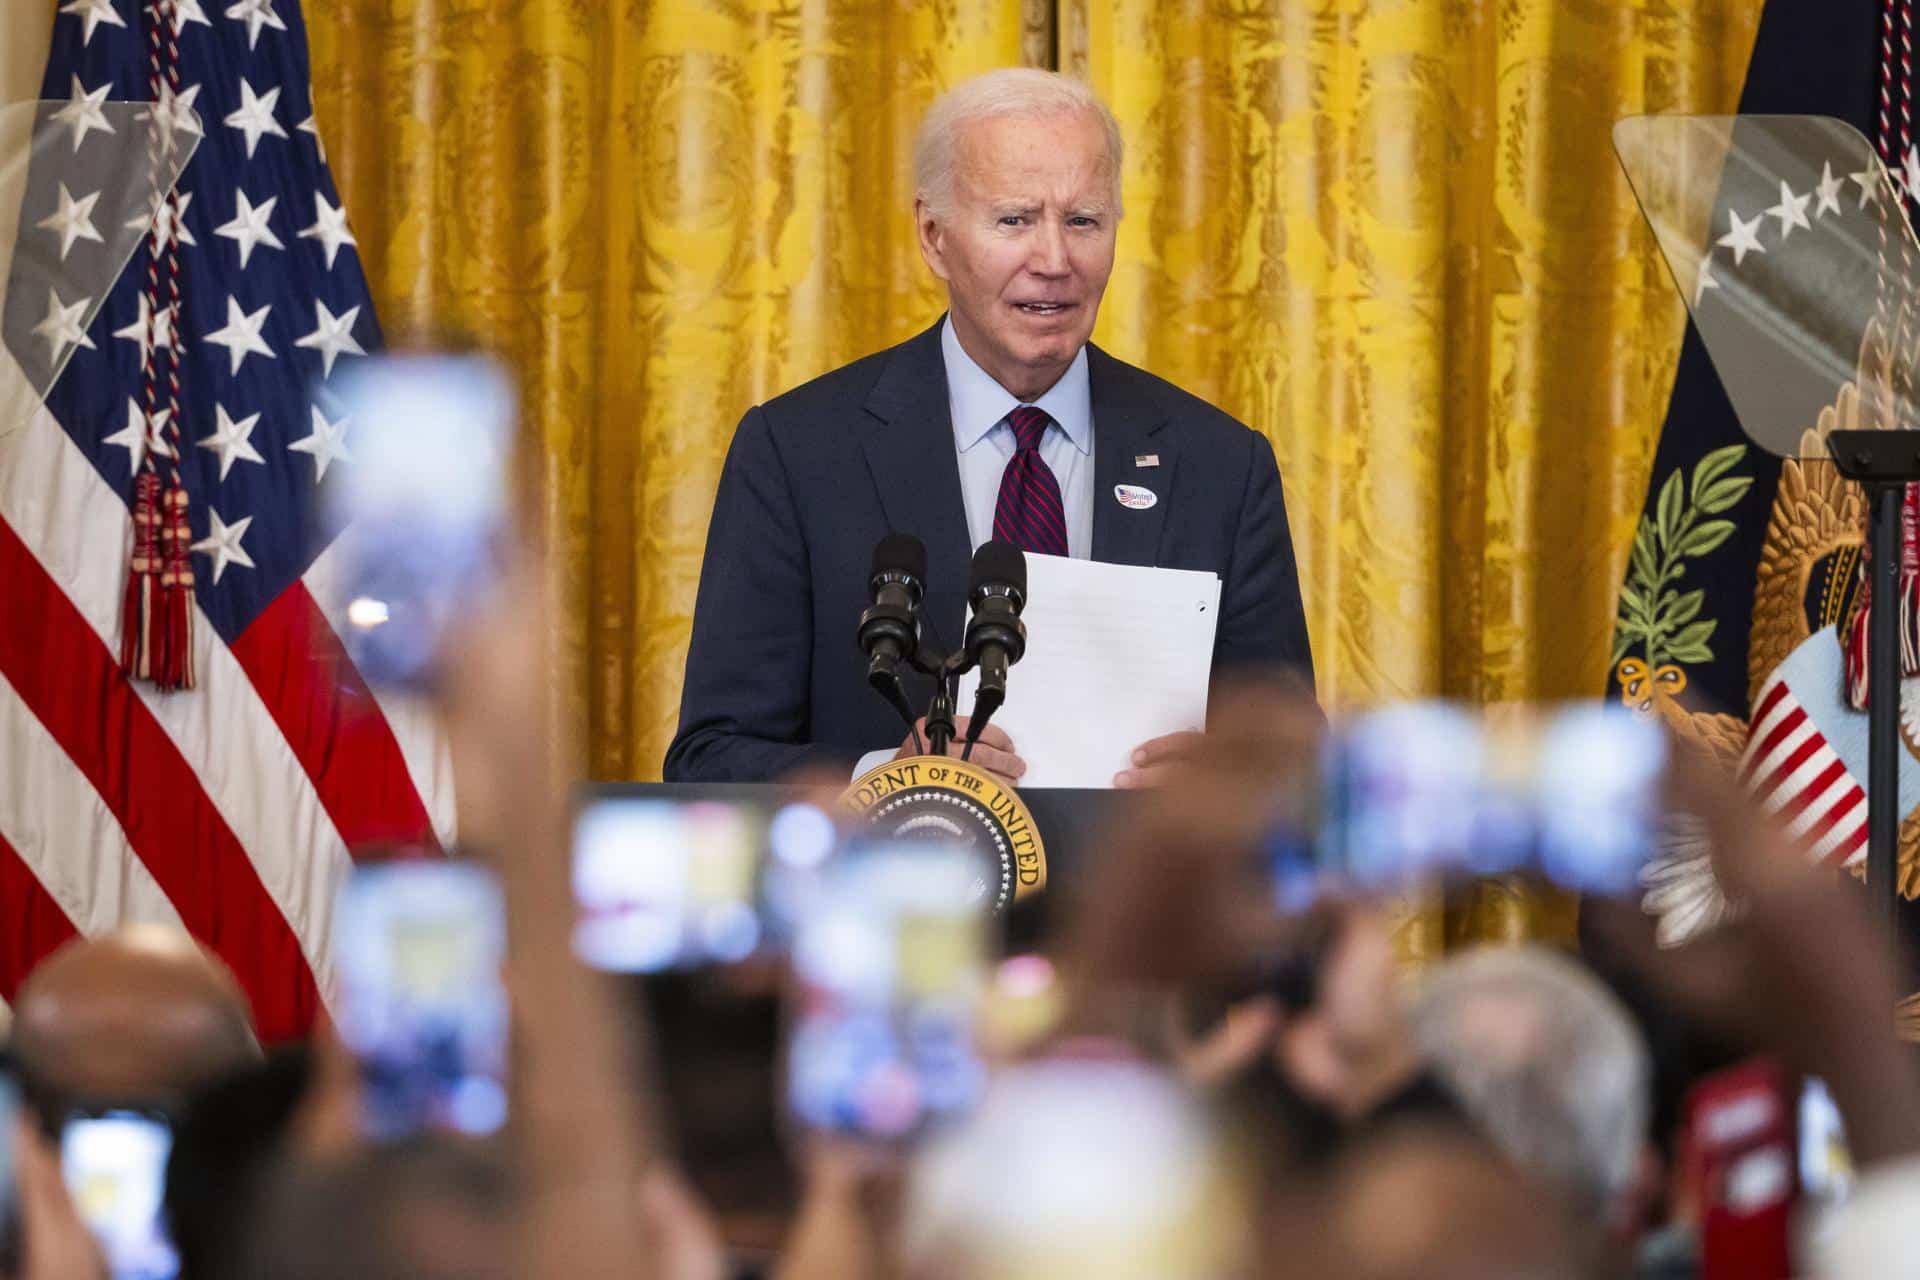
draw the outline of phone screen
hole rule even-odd
[[[1665,738],[1652,720],[1598,704],[1572,704],[1491,718],[1451,704],[1415,703],[1359,715],[1330,735],[1324,756],[1318,873],[1336,877],[1360,892],[1391,893],[1445,876],[1488,876],[1530,871],[1577,893],[1629,893],[1653,845],[1667,760]],[[1274,861],[1283,904],[1300,901],[1300,856]]]
[[[1478,718],[1461,708],[1441,703],[1411,703],[1360,715],[1329,737],[1323,766],[1322,866],[1360,891],[1393,891],[1433,875],[1455,870],[1465,864],[1472,847],[1477,792],[1481,784],[1484,742]]]
[[[985,1088],[985,1070],[976,1048],[974,1019],[985,977],[987,904],[980,862],[969,851],[928,842],[864,849],[835,866],[819,904],[800,922],[792,957],[799,993],[788,1045],[788,1100],[794,1116],[807,1127],[848,1132],[877,1141],[903,1140],[971,1111]]]
[[[407,688],[429,684],[444,634],[490,583],[508,521],[508,455],[515,412],[513,384],[497,363],[475,355],[387,354],[343,366],[327,390],[344,429],[352,425],[352,454],[330,469],[322,496],[325,535],[337,541],[342,576],[329,601],[337,629],[359,671],[376,684]]]
[[[6,1062],[0,1060],[0,1274],[9,1274],[17,1256],[18,1229],[14,1142],[20,1109],[20,1093],[18,1084]]]
[[[505,939],[504,913],[497,885],[485,870],[470,864],[441,860],[356,867],[343,890],[338,912],[336,952],[340,984],[338,1030],[359,1063],[366,1128],[374,1137],[391,1138],[431,1127],[481,1135],[498,1129],[506,1119],[507,1002],[500,974]]]
[[[682,801],[652,797],[608,797],[588,802],[577,815],[574,832],[573,881],[578,913],[573,948],[584,963],[612,972],[648,973],[742,961],[787,932],[810,883],[837,846],[837,833],[831,816],[816,806],[798,803],[774,807],[727,801]]]
[[[1654,719],[1590,703],[1567,707],[1542,725],[1537,752],[1537,800],[1540,871],[1550,882],[1578,892],[1617,896],[1632,892],[1654,841],[1661,808],[1661,785],[1667,766],[1667,741]]]
[[[178,1260],[166,1230],[164,1214],[165,1172],[172,1145],[172,1132],[164,1120],[143,1112],[110,1110],[69,1119],[61,1132],[61,1160],[64,1179],[80,1215],[99,1242],[114,1280],[169,1280],[178,1273]]]

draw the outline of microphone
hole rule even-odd
[[[919,538],[898,532],[886,535],[874,548],[869,579],[870,607],[861,614],[857,632],[858,643],[868,657],[868,682],[901,713],[910,727],[915,723],[897,668],[902,661],[910,661],[919,649],[918,611],[923,600],[927,553]]]
[[[1027,575],[1025,554],[1013,543],[996,539],[983,544],[972,559],[969,587],[971,614],[965,633],[966,660],[979,668],[979,682],[962,755],[964,761],[986,725],[1005,700],[1007,669],[1023,657],[1027,634],[1019,616],[1025,605]]]

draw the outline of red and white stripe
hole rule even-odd
[[[263,1038],[275,1040],[305,1032],[331,982],[331,911],[350,847],[373,842],[446,842],[452,834],[450,773],[429,719],[413,707],[396,707],[393,721],[352,668],[306,582],[295,583],[229,650],[202,616],[193,625],[198,689],[165,694],[126,679],[118,670],[120,591],[131,521],[128,510],[43,408],[25,426],[0,438],[0,579],[10,603],[0,630],[0,906],[12,926],[0,934],[0,1000],[9,999],[30,965],[66,938],[136,920],[177,919],[230,965],[250,995]],[[21,372],[0,353],[0,403],[14,403]]]
[[[1810,858],[1823,863],[1849,866],[1864,858],[1867,840],[1867,809],[1865,793],[1777,671],[1763,686],[1756,704],[1740,772],[1741,780],[1759,797],[1764,811],[1784,821],[1788,834],[1799,841]]]

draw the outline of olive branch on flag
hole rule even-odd
[[[1609,666],[1615,666],[1634,645],[1642,645],[1648,669],[1657,670],[1663,663],[1696,664],[1713,661],[1708,643],[1717,628],[1717,620],[1698,618],[1705,601],[1704,589],[1678,590],[1688,561],[1710,554],[1729,538],[1736,527],[1733,519],[1708,519],[1730,510],[1753,484],[1755,477],[1731,474],[1748,449],[1736,443],[1708,453],[1698,463],[1689,482],[1683,484],[1683,469],[1675,469],[1662,486],[1654,511],[1641,517],[1630,554],[1629,573],[1620,593],[1614,644]]]

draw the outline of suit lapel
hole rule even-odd
[[[918,536],[926,546],[928,558],[927,596],[922,617],[930,626],[928,639],[947,648],[958,644],[962,632],[971,547],[956,457],[939,322],[932,328],[895,348],[866,402],[866,409],[881,421],[866,435],[863,450],[891,530]]]
[[[1131,367],[1089,345],[1089,372],[1095,444],[1095,479],[1092,558],[1105,562],[1155,566],[1171,496],[1177,459],[1175,435],[1161,430],[1166,421],[1152,387]],[[1122,485],[1152,493],[1156,501],[1144,509],[1122,505],[1115,491]]]

